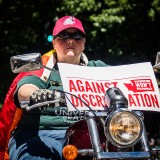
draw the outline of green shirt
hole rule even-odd
[[[57,107],[49,107],[46,109],[41,111],[38,109],[36,109],[29,111],[24,110],[22,117],[18,125],[18,128],[33,129],[67,129],[70,125],[79,120],[80,117],[75,117],[69,116],[70,114],[65,106],[61,106]],[[30,75],[32,76],[27,76],[20,80],[18,84],[17,83],[17,88],[15,94],[15,102],[19,107],[17,95],[17,91],[22,85],[27,84],[32,84],[36,85],[39,89],[47,89],[54,90],[56,89],[63,90],[61,79],[59,74],[55,72],[51,72],[50,76],[47,81],[43,81],[43,80],[36,76]],[[106,66],[106,64],[99,60],[97,61],[89,61],[88,66]],[[59,85],[55,85],[55,81],[59,83]]]

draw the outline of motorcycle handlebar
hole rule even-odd
[[[56,105],[56,103],[62,102],[60,103],[65,103],[65,100],[60,98],[60,99],[53,100],[49,101],[42,102],[31,105],[30,104],[29,106],[30,102],[29,100],[23,101],[21,101],[20,106],[21,104],[21,108],[26,109],[28,111],[29,111],[36,108],[40,108],[44,106],[50,105],[51,104],[55,104],[55,107],[59,105]]]
[[[53,91],[44,89],[40,89],[38,90],[37,90],[33,93],[31,95],[29,100],[24,100],[20,102],[20,105],[22,109],[27,109],[25,110],[29,111],[33,109],[38,108],[48,107],[51,105],[49,104],[54,104],[54,107],[56,107],[60,105],[60,103],[64,105],[65,105],[65,96],[62,92],[58,91]]]

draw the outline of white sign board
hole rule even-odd
[[[67,101],[68,109],[71,111],[75,110],[75,108],[79,110],[88,110],[88,106],[94,110],[104,110],[106,107],[104,101],[104,95],[107,89],[113,87],[118,87],[124,94],[128,100],[129,108],[131,110],[145,110],[160,111],[160,96],[158,87],[154,73],[151,65],[148,61],[147,63],[142,63],[126,65],[117,66],[95,67],[89,67],[69,64],[59,63],[58,64],[63,86],[63,90],[72,94],[67,94]]]

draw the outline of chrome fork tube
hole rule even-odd
[[[148,139],[145,127],[144,122],[144,117],[143,113],[139,111],[135,111],[138,116],[140,117],[142,124],[143,129],[141,138],[140,141],[141,139],[141,144],[144,151],[149,152],[150,152],[150,148],[148,143]]]
[[[143,130],[141,140],[142,148],[143,146],[144,151],[148,151],[146,152],[150,151],[149,144],[148,143],[148,139],[146,131],[144,124],[144,123],[142,120]]]
[[[95,154],[103,151],[102,147],[101,146],[100,140],[97,128],[97,124],[95,119],[96,119],[95,115],[91,112],[87,112],[86,114],[87,114],[86,116],[87,120],[86,118],[87,123],[90,136],[92,147],[94,151]]]

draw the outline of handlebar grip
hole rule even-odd
[[[49,104],[54,104],[55,107],[60,105],[61,104],[65,105],[66,103],[65,98],[65,94],[62,93],[62,92],[54,90],[40,89],[32,93],[29,100],[25,100],[20,102],[20,105],[23,110],[24,108],[28,111],[33,109],[36,108],[42,109],[46,107],[45,106],[49,107],[51,105]]]

